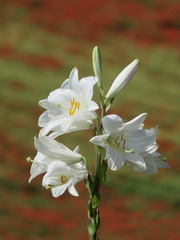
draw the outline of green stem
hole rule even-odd
[[[101,153],[98,146],[96,146],[96,159],[95,174],[95,180],[98,176],[98,173],[101,162]]]
[[[88,169],[87,161],[85,157],[82,157],[82,161],[83,161],[86,168],[87,171]]]
[[[89,234],[89,240],[96,240],[96,236],[90,236]]]

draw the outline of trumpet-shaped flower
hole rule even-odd
[[[78,192],[76,190],[74,186],[86,177],[88,173],[83,163],[79,163],[72,165],[68,165],[62,162],[58,161],[54,161],[48,165],[47,172],[44,176],[43,179],[42,185],[48,189],[49,188],[51,189],[52,195],[56,198],[63,194],[66,190],[68,188],[69,193],[74,196],[78,196]]]
[[[109,100],[113,99],[128,83],[131,79],[137,70],[139,65],[139,61],[140,60],[136,59],[123,70],[117,77],[114,81],[107,94],[106,97]]]
[[[97,118],[96,110],[98,109],[98,105],[93,101],[91,100],[93,95],[93,86],[97,83],[98,79],[95,77],[89,77],[83,78],[79,81],[78,75],[78,71],[75,67],[71,72],[69,78],[62,84],[60,88],[50,93],[47,99],[41,100],[38,104],[47,110],[39,117],[39,123],[38,121],[39,126],[43,128],[41,132],[42,136],[46,135],[51,131],[56,132],[56,136],[69,132],[79,130],[90,129],[92,122],[92,120]]]
[[[169,166],[166,162],[166,160],[161,154],[157,152],[158,146],[155,142],[154,144],[148,147],[145,152],[140,153],[140,154],[143,158],[146,166],[146,169],[143,169],[139,167],[131,162],[127,162],[127,165],[133,169],[134,170],[140,173],[145,174],[156,174],[158,173],[157,169],[160,168],[169,168]]]
[[[112,170],[116,170],[123,166],[125,162],[130,162],[136,165],[140,168],[144,170],[146,169],[146,165],[144,160],[140,153],[145,152],[147,148],[155,142],[157,135],[157,128],[149,130],[142,129],[142,124],[145,119],[147,114],[145,113],[138,116],[129,122],[125,123],[123,121],[119,116],[115,115],[111,115],[105,116],[102,120],[104,130],[104,134],[94,137],[89,141],[96,145],[102,146],[102,147],[106,148],[106,157],[109,166]]]
[[[47,172],[47,169],[48,165],[54,161],[60,161],[65,163],[69,165],[74,164],[79,162],[83,159],[82,155],[78,153],[79,147],[76,147],[74,151],[72,151],[64,145],[60,143],[49,137],[44,136],[46,137],[36,138],[35,139],[35,143],[34,141],[35,146],[38,151],[36,156],[33,161],[30,172],[31,176],[29,180],[29,182],[31,182],[33,178],[43,173]]]

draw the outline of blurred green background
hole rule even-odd
[[[76,198],[66,194],[55,200],[48,191],[41,187],[42,175],[29,184],[27,182],[29,177],[30,164],[25,161],[27,156],[35,157],[36,153],[33,143],[33,137],[38,135],[40,129],[37,125],[38,117],[44,111],[38,105],[38,101],[47,97],[49,92],[59,87],[75,65],[79,70],[80,78],[93,74],[91,59],[91,53],[94,46],[98,45],[101,51],[103,59],[103,71],[105,90],[108,90],[112,82],[124,67],[138,57],[141,64],[131,83],[125,88],[115,100],[113,106],[109,112],[119,114],[125,121],[129,121],[140,113],[147,112],[148,116],[145,125],[146,129],[160,125],[158,137],[159,151],[166,157],[171,168],[159,170],[159,174],[151,176],[140,175],[125,167],[115,172],[108,170],[107,180],[101,191],[102,198],[100,207],[101,215],[101,225],[99,239],[110,240],[139,240],[164,239],[173,240],[180,239],[180,140],[179,136],[180,128],[179,120],[180,110],[179,98],[180,64],[180,21],[179,17],[180,5],[178,0],[131,0],[125,1],[111,0],[88,1],[78,0],[43,0],[0,0],[0,117],[1,121],[0,128],[0,239],[15,240],[27,239],[31,240],[74,239],[83,240],[88,239],[86,228],[88,194],[82,181],[77,188],[81,197]],[[88,158],[88,163],[93,169],[94,161],[93,146],[88,142],[92,135],[90,130],[63,136],[60,140],[70,148],[80,145],[80,152]],[[98,90],[95,86],[94,100],[98,101]]]

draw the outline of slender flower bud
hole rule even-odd
[[[94,47],[92,54],[92,60],[93,68],[95,75],[98,79],[98,80],[97,84],[99,88],[103,88],[102,73],[102,59],[100,51],[98,47],[96,47],[98,46]]]
[[[126,86],[133,76],[138,68],[139,64],[139,60],[137,59],[136,59],[123,70],[117,77],[114,81],[106,96],[107,99],[110,100],[112,99]]]

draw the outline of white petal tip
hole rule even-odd
[[[71,72],[70,74],[75,73],[73,72],[78,71],[77,67],[74,67]]]
[[[32,177],[30,177],[28,181],[28,183],[31,183],[32,179]]]
[[[139,59],[136,59],[133,61],[134,63],[139,65],[140,63]]]

